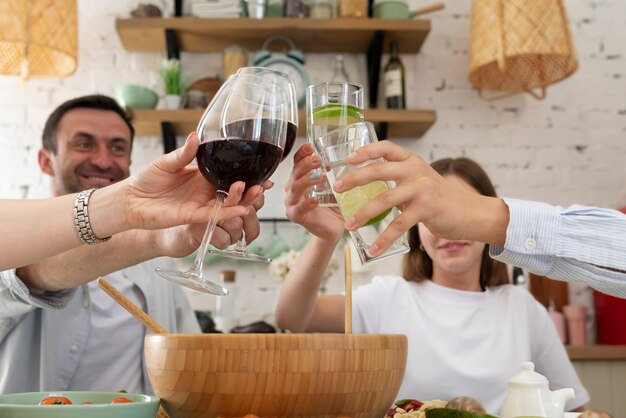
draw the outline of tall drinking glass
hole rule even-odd
[[[307,138],[312,145],[316,139],[320,138],[330,131],[356,122],[363,121],[363,89],[360,84],[345,82],[327,82],[308,86],[306,98],[307,118]],[[329,184],[325,183],[313,187],[309,190],[309,195],[318,199],[321,206],[338,206]]]
[[[156,272],[162,277],[195,290],[220,295],[228,295],[228,289],[203,277],[202,265],[217,222],[220,211],[229,188],[235,181],[245,181],[246,188],[263,183],[273,174],[282,158],[287,128],[287,98],[284,89],[271,80],[254,75],[240,74],[231,76],[220,89],[205,111],[197,130],[200,141],[200,145],[196,157],[199,169],[208,182],[217,189],[217,196],[212,216],[193,264],[187,271],[169,270],[157,267]],[[235,256],[246,257],[252,253],[240,254]]]
[[[383,159],[369,160],[357,165],[351,165],[346,162],[348,155],[365,145],[376,142],[377,138],[373,125],[369,122],[360,122],[336,129],[315,140],[316,151],[319,155],[331,187],[346,174],[361,167],[382,162]],[[362,264],[384,259],[394,255],[403,254],[409,251],[409,246],[404,237],[397,238],[386,252],[376,256],[372,255],[369,249],[376,239],[399,214],[395,207],[384,211],[371,219],[364,225],[355,231],[349,231]],[[377,180],[342,193],[333,192],[344,219],[348,220],[367,203],[393,187],[393,183]]]

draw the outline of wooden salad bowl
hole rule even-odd
[[[149,377],[155,394],[161,398],[164,407],[171,418],[241,417],[251,413],[263,418],[276,417],[329,417],[347,416],[355,418],[381,418],[395,399],[403,379],[407,354],[407,338],[403,335],[327,334],[150,334],[145,337],[145,355]]]

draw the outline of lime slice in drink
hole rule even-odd
[[[323,125],[342,126],[359,122],[363,120],[361,108],[349,105],[332,104],[328,104],[319,107],[314,110],[312,115],[313,119],[312,123],[319,125]]]
[[[382,193],[388,191],[388,186],[386,182],[382,181],[375,181],[365,185],[356,187],[346,192],[337,194],[337,200],[345,219],[349,219],[366,204]],[[391,209],[387,209],[378,215],[370,219],[365,225],[373,225],[381,221],[390,213]]]

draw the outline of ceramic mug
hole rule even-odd
[[[375,18],[390,19],[409,19],[415,16],[415,12],[410,12],[406,0],[376,0],[374,6],[374,10],[373,14]]]

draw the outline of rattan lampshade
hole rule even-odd
[[[77,64],[77,19],[76,0],[0,0],[0,75],[11,75],[20,76],[24,79],[34,77],[60,77],[70,75],[75,71]]]
[[[562,0],[472,0],[472,17],[469,79],[478,90],[481,97],[487,98],[482,90],[491,90],[498,91],[491,98],[499,98],[522,92],[527,92],[540,99],[544,98],[546,87],[571,75],[578,68],[573,44]]]

